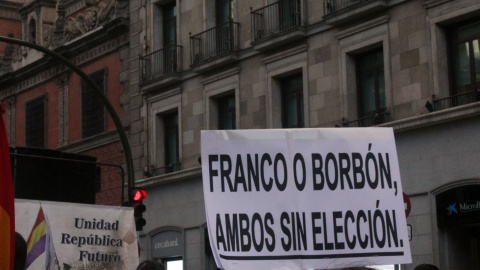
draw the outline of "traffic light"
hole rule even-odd
[[[147,207],[143,204],[142,200],[145,199],[147,195],[145,191],[140,189],[135,189],[135,188],[130,191],[129,201],[129,205],[134,208],[134,215],[135,219],[136,231],[138,231],[142,230],[146,223],[146,221],[143,217],[143,212],[145,212],[146,208]]]

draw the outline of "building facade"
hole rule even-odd
[[[96,157],[98,163],[120,165],[125,163],[119,138],[114,123],[94,89],[77,74],[50,56],[34,49],[1,42],[0,53],[4,56],[0,69],[0,99],[7,105],[6,122],[10,147],[28,147],[44,149],[50,149]],[[128,1],[103,1],[43,0],[13,0],[1,2],[0,16],[2,21],[1,34],[33,43],[54,51],[75,64],[98,85],[122,119],[124,126],[129,127],[128,119],[122,111],[129,105],[128,92],[128,63],[129,51],[128,20]],[[95,204],[121,205],[122,183],[121,167],[98,165],[101,177],[96,182],[96,189],[87,192],[95,192]]]
[[[443,269],[479,269],[480,221],[476,208],[480,183],[480,167],[475,165],[480,157],[480,144],[476,141],[480,128],[479,77],[480,2],[468,0],[297,0],[264,1],[216,0],[187,1],[175,0],[130,0],[129,116],[131,121],[130,141],[134,157],[136,185],[147,190],[146,213],[147,224],[140,233],[141,259],[153,258],[170,264],[177,260],[186,269],[216,269],[210,253],[203,196],[200,158],[200,130],[207,129],[334,128],[381,126],[394,128],[404,191],[411,199],[412,209],[407,221],[411,229],[412,264],[402,265],[401,269],[409,270],[421,263],[432,263]],[[446,209],[455,202],[473,211],[454,220],[454,213]]]

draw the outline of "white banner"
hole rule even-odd
[[[218,268],[230,270],[259,269],[326,269],[352,266],[412,263],[408,238],[401,181],[393,132],[392,128],[333,128],[324,129],[246,130],[224,131],[201,131],[201,154],[204,192],[210,241]]]
[[[126,270],[135,269],[138,265],[138,248],[133,213],[133,209],[125,207],[106,206],[16,199],[15,204],[15,211],[16,231],[22,235],[27,243],[26,270],[43,269],[56,269],[111,269]]]

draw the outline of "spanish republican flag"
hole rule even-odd
[[[26,259],[25,268],[26,270],[35,260],[35,259],[45,252],[46,244],[46,240],[47,226],[45,217],[43,211],[42,207],[40,207],[35,224],[33,225],[32,230],[27,241],[27,255]]]
[[[0,269],[4,269],[8,270],[13,269],[14,260],[15,228],[14,199],[13,183],[11,171],[9,147],[8,145],[6,129],[3,119],[3,114],[6,110],[4,104],[0,102],[0,190],[1,194],[0,199]]]

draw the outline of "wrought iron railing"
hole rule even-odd
[[[238,38],[238,23],[229,21],[190,37],[191,63],[193,65],[206,60],[228,53],[233,52],[238,50],[239,39]]]
[[[332,14],[346,8],[365,2],[369,1],[371,0],[323,0],[324,10],[324,15],[327,15]]]
[[[378,113],[371,116],[360,118],[352,121],[344,122],[343,121],[343,126],[346,127],[368,127],[377,125],[385,123],[389,121],[389,113],[387,112],[381,112],[383,113]]]
[[[450,108],[467,104],[475,102],[480,101],[480,89],[475,90],[455,95],[440,99],[435,99],[435,96],[433,99],[434,104],[433,106],[433,110],[440,110]]]
[[[155,176],[162,175],[178,171],[180,170],[181,163],[177,163],[175,164],[170,164],[164,167],[156,168],[152,168],[151,171],[151,176]]]
[[[169,74],[177,72],[181,72],[181,63],[182,47],[178,45],[170,45],[166,47],[144,56],[140,56],[141,83],[147,82],[153,79],[159,78]]]
[[[259,9],[251,11],[252,33],[252,41],[257,42],[282,32],[301,25],[302,23],[300,0],[282,0]]]

